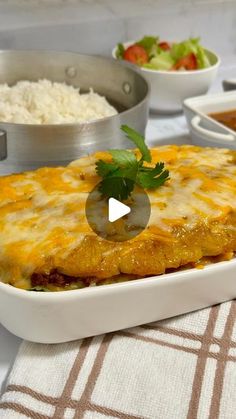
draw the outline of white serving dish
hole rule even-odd
[[[175,113],[181,111],[183,100],[189,97],[205,94],[207,92],[215,78],[220,64],[220,58],[213,52],[205,48],[205,50],[212,64],[209,68],[200,70],[188,71],[168,71],[152,70],[135,66],[149,83],[151,88],[150,101],[150,107],[152,111],[163,113]],[[136,42],[134,41],[124,42],[125,49],[126,48]],[[112,55],[116,60],[116,52],[117,46],[112,51]]]
[[[236,132],[223,125],[207,115],[210,113],[214,113],[223,112],[229,110],[236,109],[236,91],[226,92],[191,98],[185,100],[183,106],[184,111],[188,124],[193,143],[202,146],[210,146],[223,147],[232,149],[236,149]]]
[[[231,299],[236,297],[236,284],[235,279],[236,259],[211,265],[201,269],[192,269],[134,281],[70,291],[65,291],[54,293],[47,292],[43,293],[31,292],[18,289],[0,282],[0,320],[4,327],[21,338],[36,342],[47,343],[56,343],[74,340],[126,328],[170,317],[202,308]]]

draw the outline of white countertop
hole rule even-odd
[[[175,116],[157,116],[151,115],[148,123],[146,135],[148,142],[151,146],[158,144],[165,144],[173,142],[179,144],[189,142],[190,138],[189,139],[188,131],[184,115],[180,114]],[[8,332],[0,324],[0,389],[4,387],[4,384],[10,369],[13,363],[19,347],[21,340]],[[236,73],[236,58],[234,64],[232,60],[228,60],[227,65],[221,68],[219,72],[219,75],[211,91],[212,92],[221,90],[221,82],[223,78],[231,77],[235,77]]]

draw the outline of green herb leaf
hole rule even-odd
[[[133,166],[133,165],[136,166],[137,164],[137,160],[135,156],[131,151],[125,150],[110,149],[109,152],[112,156],[113,157],[113,161],[118,165],[125,167],[130,165]]]
[[[118,43],[117,46],[115,56],[116,54],[116,58],[121,59],[123,59],[124,55],[125,49],[122,43]]]
[[[99,186],[99,190],[104,197],[109,198],[113,197],[114,198],[121,201],[127,199],[131,194],[133,190],[135,185],[134,181],[125,177],[126,178],[120,177],[108,177],[104,179],[103,179]]]
[[[147,167],[143,166],[140,168],[140,172],[144,172],[152,174],[153,176],[157,176],[158,175],[163,171],[164,167],[164,163],[162,162],[158,162],[153,169],[153,167]]]
[[[96,162],[96,171],[99,176],[104,177],[112,175],[115,172],[119,169],[119,165],[115,164],[116,163],[111,163],[103,161],[104,160],[100,160]]]
[[[136,179],[139,164],[135,156],[131,151],[125,150],[119,150],[111,149],[109,151],[113,158],[113,162],[109,163],[99,160],[96,164],[96,170],[99,175],[104,178],[107,177],[118,177],[131,179],[135,181]]]
[[[161,186],[165,181],[169,179],[169,171],[167,170],[162,171],[162,169],[160,170],[161,165],[165,166],[162,162],[160,166],[159,164],[158,173],[156,167],[152,170],[146,171],[141,171],[138,173],[137,182],[141,187],[148,189],[155,189]]]
[[[121,128],[126,134],[129,139],[138,147],[141,153],[142,157],[138,160],[133,152],[128,150],[120,150],[114,149],[108,150],[112,157],[112,162],[107,162],[102,160],[96,161],[96,173],[103,178],[99,185],[99,190],[103,197],[110,198],[112,197],[119,200],[126,200],[131,194],[136,184],[144,188],[151,189],[157,188],[164,184],[169,177],[169,173],[168,170],[164,170],[164,163],[160,162],[153,167],[149,167],[143,166],[144,161],[151,162],[151,155],[150,151],[145,143],[144,137],[134,130],[126,125],[123,125]]]
[[[151,155],[150,151],[145,143],[145,140],[143,136],[133,129],[126,125],[122,125],[121,128],[126,134],[129,139],[137,146],[140,151],[142,155],[142,160],[146,161],[147,162],[151,162]]]

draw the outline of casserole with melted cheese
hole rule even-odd
[[[160,188],[148,192],[151,205],[151,216],[147,227],[137,238],[124,242],[110,242],[98,237],[90,228],[86,219],[85,206],[88,194],[100,180],[95,171],[95,161],[99,159],[109,159],[109,154],[100,152],[73,162],[68,167],[42,168],[34,171],[0,177],[0,277],[2,281],[19,288],[28,289],[40,286],[50,290],[69,289],[115,281],[160,274],[172,269],[176,269],[191,263],[196,263],[204,257],[231,255],[236,251],[236,152],[225,149],[202,148],[188,145],[181,146],[171,145],[152,149],[152,163],[163,160],[170,172],[170,179]]]

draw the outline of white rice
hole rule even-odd
[[[117,110],[107,102],[106,98],[96,93],[95,94],[91,88],[89,93],[84,94],[80,94],[79,88],[69,86],[64,83],[54,83],[48,80],[39,80],[38,82],[20,81],[15,85],[10,87],[6,84],[0,84],[0,122],[7,122],[29,124],[51,124],[74,123],[81,123],[99,119],[117,114]]]

